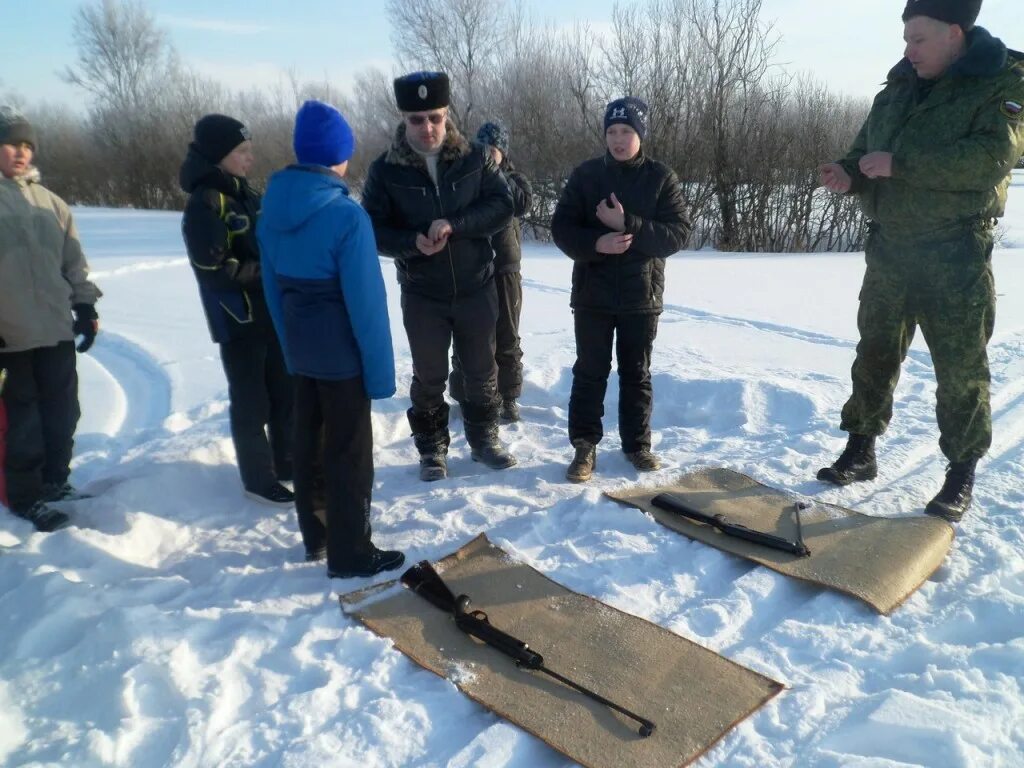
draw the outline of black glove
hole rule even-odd
[[[76,348],[78,352],[85,353],[93,344],[99,328],[98,317],[94,305],[84,303],[72,305],[75,318],[73,325],[73,336],[82,336],[83,338]]]

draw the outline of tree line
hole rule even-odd
[[[399,120],[390,85],[395,74],[416,69],[444,69],[452,79],[452,116],[470,139],[483,121],[502,120],[512,136],[510,158],[534,182],[534,205],[524,222],[536,239],[548,239],[551,214],[565,180],[576,165],[603,150],[602,111],[608,100],[624,95],[639,96],[650,105],[650,125],[644,151],[677,170],[695,227],[692,246],[732,251],[814,251],[860,249],[864,223],[853,198],[825,194],[817,188],[816,164],[843,155],[867,113],[868,101],[838,94],[810,77],[790,77],[776,63],[780,37],[762,18],[762,0],[636,0],[615,5],[609,29],[598,33],[582,22],[567,30],[535,21],[510,0],[389,0],[386,10],[399,63],[393,73],[368,68],[346,84],[301,81],[288,73],[272,88],[237,90],[197,73],[184,64],[156,19],[139,0],[91,0],[77,9],[72,30],[77,59],[61,75],[89,95],[85,114],[5,94],[4,101],[19,103],[41,134],[38,164],[49,187],[74,204],[180,210],[186,200],[176,178],[196,118],[217,111],[240,118],[252,130],[258,157],[251,178],[260,187],[273,171],[292,162],[291,133],[295,110],[308,97],[334,102],[349,119],[359,141],[348,177],[357,194],[368,164],[389,146]]]

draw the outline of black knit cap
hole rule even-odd
[[[612,124],[624,124],[630,126],[638,135],[641,141],[645,138],[647,129],[649,108],[645,102],[635,97],[625,97],[610,102],[606,107],[604,119],[604,127],[605,133]]]
[[[408,74],[394,80],[394,92],[398,109],[403,112],[420,112],[443,108],[449,106],[450,100],[450,86],[447,74],[440,72],[430,72],[422,71]]]
[[[959,25],[965,32],[973,28],[981,9],[982,0],[908,0],[901,19],[905,22],[916,16],[926,16],[946,23]]]
[[[15,108],[7,106],[0,106],[0,144],[17,144],[23,142],[28,143],[35,152],[38,145],[35,131],[25,116]]]
[[[213,163],[218,163],[241,143],[252,138],[251,134],[244,124],[236,119],[222,114],[209,114],[199,119],[194,128],[194,144],[197,150],[208,160]]]

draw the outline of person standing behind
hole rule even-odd
[[[512,193],[489,156],[463,138],[449,118],[449,79],[443,72],[416,72],[393,81],[397,105],[403,116],[390,149],[370,164],[361,200],[373,223],[379,252],[395,259],[401,289],[403,317],[412,356],[413,371],[408,418],[420,459],[420,478],[427,482],[447,477],[449,407],[443,397],[449,373],[448,352],[453,343],[462,368],[465,383],[463,417],[472,459],[494,469],[506,469],[517,462],[498,442],[497,368],[495,362],[495,333],[498,303],[490,238],[508,224],[512,214]]]
[[[614,339],[619,376],[619,429],[623,452],[638,471],[658,470],[660,463],[651,450],[650,420],[654,401],[649,367],[663,300],[665,258],[684,248],[691,230],[678,178],[670,168],[645,156],[641,146],[646,134],[648,106],[638,98],[628,97],[609,102],[604,115],[606,154],[583,163],[572,172],[552,217],[552,233],[555,244],[574,261],[571,296],[577,351],[569,408],[569,436],[576,453],[567,471],[567,479],[576,483],[589,480],[596,466],[596,447],[603,436],[602,419]]]
[[[894,67],[845,159],[819,167],[822,185],[839,194],[857,194],[869,224],[864,275],[857,320],[860,337],[852,370],[852,393],[842,410],[840,428],[849,434],[845,450],[832,465],[819,470],[818,479],[841,486],[877,477],[875,439],[885,431],[892,416],[894,389],[917,326],[921,327],[935,367],[939,447],[949,462],[943,486],[924,511],[952,522],[960,521],[972,501],[976,463],[989,449],[992,437],[987,344],[994,329],[995,291],[991,262],[994,221],[1004,213],[1010,173],[1024,150],[1024,54],[1012,51],[976,23],[981,0],[910,0],[903,11],[905,58]]]
[[[507,226],[490,239],[495,256],[495,278],[498,300],[498,318],[496,328],[496,362],[498,371],[497,386],[501,402],[500,419],[509,422],[520,421],[518,401],[522,391],[523,357],[519,328],[523,297],[521,267],[521,248],[522,238],[520,218],[528,212],[532,203],[532,186],[524,175],[516,171],[509,157],[509,132],[500,122],[486,122],[477,132],[476,143],[484,148],[506,180],[513,197],[513,218]],[[449,391],[453,398],[461,404],[464,400],[463,376],[457,354],[453,355]]]
[[[401,552],[379,550],[372,544],[369,514],[374,472],[370,400],[390,398],[396,391],[394,357],[385,289],[371,223],[365,211],[351,199],[344,178],[356,141],[345,118],[331,105],[313,100],[305,102],[296,115],[293,144],[298,163],[274,174],[269,183],[258,233],[262,253],[263,281],[272,318],[283,343],[288,367],[296,382],[295,476],[296,510],[308,561],[326,557],[329,578],[365,577],[402,566],[405,558]],[[319,506],[326,509],[326,526],[314,513]]]
[[[250,132],[240,121],[225,115],[209,114],[198,121],[179,175],[181,187],[189,196],[182,220],[182,231],[213,341],[218,344],[228,384],[231,432],[245,495],[259,502],[280,507],[292,506],[294,494],[280,482],[292,480],[292,384],[267,310],[260,278],[259,250],[254,228],[260,211],[260,197],[245,180],[254,159]]]
[[[0,324],[0,368],[6,372],[1,396],[7,422],[2,466],[9,509],[42,531],[53,531],[70,524],[69,516],[46,503],[77,498],[78,494],[68,482],[75,430],[80,416],[75,338],[82,337],[76,351],[87,352],[99,331],[95,304],[102,294],[88,278],[88,268],[71,212],[63,200],[41,185],[39,173],[32,163],[38,144],[33,126],[18,110],[0,106]]]

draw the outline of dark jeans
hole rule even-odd
[[[3,398],[8,423],[3,471],[6,477],[7,492],[10,508],[16,511],[25,511],[41,498],[44,484],[63,484],[69,477],[74,435],[80,415],[75,349],[73,342],[67,341],[51,347],[44,347],[18,352],[0,353],[0,366],[8,372]]]
[[[658,321],[658,314],[608,314],[576,309],[574,316],[577,357],[573,370],[573,381],[569,406],[569,440],[583,439],[597,445],[603,436],[602,418],[604,414],[604,400],[611,367],[613,340],[618,364],[619,384],[619,430],[623,452],[633,452],[651,447],[650,422],[653,404],[650,363]]]
[[[462,365],[465,401],[487,406],[494,402],[496,394],[495,332],[498,302],[495,286],[492,282],[475,293],[447,301],[427,298],[403,291],[402,298],[403,317],[413,361],[413,377],[410,393],[413,409],[420,413],[431,412],[441,407],[449,373],[448,362],[449,348],[453,345]]]
[[[252,333],[220,345],[221,357],[229,388],[231,432],[243,485],[248,491],[263,492],[277,481],[292,479],[292,453],[291,444],[293,397],[291,378],[288,374],[279,343],[272,330],[259,331],[255,327]]]
[[[371,529],[369,517],[374,471],[370,399],[366,396],[362,377],[337,381],[295,376],[294,483],[298,521],[307,553],[327,545],[327,568],[342,571],[350,566],[350,560],[370,546]],[[315,513],[322,510],[323,520]]]
[[[523,371],[521,341],[519,330],[523,296],[521,272],[495,274],[495,280],[498,302],[498,313],[496,327],[496,344],[495,359],[497,366],[497,391],[502,399],[516,399],[521,396]],[[456,352],[452,357],[452,369],[449,381],[449,394],[458,402],[465,402],[465,389],[459,356]]]

